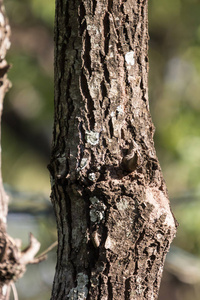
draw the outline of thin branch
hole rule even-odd
[[[35,255],[36,255],[40,248],[40,242],[34,237],[32,233],[30,233],[30,241],[29,245],[26,249],[21,252],[21,258],[19,260],[20,263],[25,265],[31,263],[34,259]]]
[[[45,250],[39,255],[36,257],[30,262],[28,263],[32,264],[36,264],[46,259],[47,257],[47,255],[45,255],[58,245],[58,241],[56,241],[53,243]]]
[[[18,295],[18,293],[15,285],[14,282],[11,282],[12,292],[13,292],[14,300],[19,300]]]

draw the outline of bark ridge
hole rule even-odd
[[[155,150],[153,140],[154,128],[150,115],[148,97],[148,30],[147,1],[138,0],[116,1],[107,0],[93,1],[86,0],[78,1],[57,1],[56,8],[55,35],[55,120],[51,162],[49,166],[51,175],[52,201],[55,211],[58,229],[58,259],[52,299],[157,299],[165,256],[176,231],[176,224],[170,208],[165,184]]]

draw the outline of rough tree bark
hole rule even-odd
[[[6,230],[7,226],[8,197],[5,192],[3,185],[1,173],[1,156],[0,159],[0,300],[8,300],[10,293],[10,287],[13,283],[15,281],[23,275],[26,269],[26,265],[30,263],[36,263],[42,260],[45,257],[35,258],[35,257],[40,247],[40,243],[35,239],[33,235],[30,235],[30,244],[25,250],[21,251],[21,242],[19,239],[15,240],[8,235]],[[9,66],[5,59],[6,53],[10,46],[10,27],[7,19],[5,15],[5,11],[2,0],[0,0],[0,127],[1,125],[1,118],[3,107],[3,102],[5,94],[10,87],[10,83],[7,77],[7,73]],[[0,144],[0,153],[1,151],[1,142]]]
[[[56,215],[58,231],[58,260],[51,299],[153,299],[157,298],[165,257],[176,231],[176,223],[169,205],[168,195],[154,147],[153,139],[154,129],[149,111],[148,92],[148,29],[147,0],[72,0],[56,1],[55,40],[55,117],[52,155],[49,167],[51,175],[52,193],[52,201]]]

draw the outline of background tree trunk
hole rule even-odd
[[[3,185],[1,171],[1,155],[0,158],[0,300],[8,299],[9,295],[9,285],[14,275],[11,269],[11,264],[10,263],[13,259],[12,252],[10,248],[11,241],[9,241],[7,236],[6,229],[7,220],[8,202],[8,197],[5,192]],[[0,37],[1,35],[0,42],[0,102],[0,119],[1,117],[3,108],[3,102],[5,94],[9,88],[10,84],[7,78],[7,73],[9,66],[5,59],[6,53],[10,46],[10,28],[6,19],[5,14],[4,6],[2,1],[0,1]],[[0,142],[0,150],[1,148],[1,140]],[[1,125],[1,119],[0,120],[0,127]],[[9,259],[9,255],[10,257],[10,262]]]
[[[148,34],[147,1],[129,0],[125,1],[97,0],[75,0],[73,1],[56,1],[55,42],[55,114],[54,133],[51,162],[49,166],[52,186],[52,201],[56,215],[58,231],[58,258],[52,295],[52,299],[157,299],[165,257],[176,231],[176,223],[170,209],[166,188],[155,151],[153,140],[154,129],[149,111],[148,94]]]
[[[10,287],[13,283],[15,281],[23,275],[26,269],[26,265],[29,263],[36,263],[40,260],[34,258],[38,251],[40,247],[40,243],[35,239],[33,235],[30,235],[30,244],[25,250],[21,251],[21,240],[15,240],[7,234],[7,223],[8,201],[8,197],[5,192],[3,185],[2,177],[1,172],[1,155],[0,157],[0,300],[5,300],[9,299],[10,291]],[[7,77],[7,72],[10,67],[5,59],[7,51],[10,47],[10,27],[7,19],[5,15],[5,11],[4,6],[2,0],[0,0],[0,126],[1,124],[1,117],[3,109],[3,102],[5,94],[10,87],[10,83]],[[0,142],[0,153],[1,151],[1,140]]]

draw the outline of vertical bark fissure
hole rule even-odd
[[[130,278],[127,278],[125,281],[125,290],[124,299],[126,300],[130,300]]]
[[[55,118],[53,148],[50,166],[53,187],[58,184],[61,190],[60,196],[54,187],[52,191],[52,200],[58,220],[59,243],[58,260],[52,298],[57,300],[62,299],[58,291],[58,286],[61,286],[66,299],[145,299],[155,299],[157,295],[165,256],[175,232],[175,222],[170,210],[166,189],[154,147],[153,139],[154,129],[150,116],[148,100],[148,61],[147,57],[148,41],[147,1],[132,0],[122,1],[101,0],[97,1],[81,0],[68,1],[64,9],[57,0],[56,31],[55,74]]]
[[[108,294],[108,299],[112,299],[111,300],[113,299],[113,286],[111,281],[111,277],[109,275],[108,280],[108,288],[107,286]]]

